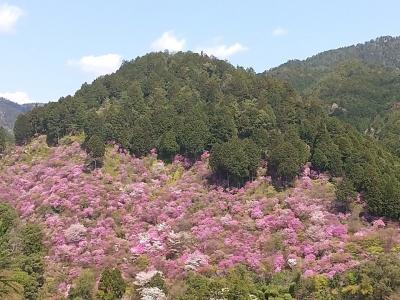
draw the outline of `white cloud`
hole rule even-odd
[[[24,92],[18,91],[14,92],[0,92],[0,97],[5,98],[12,101],[17,103],[20,104],[30,103],[33,102],[30,98],[28,94]]]
[[[211,47],[208,47],[203,49],[199,49],[197,52],[203,51],[204,53],[223,59],[229,58],[231,56],[238,53],[248,50],[248,48],[239,43],[235,43],[229,46],[225,45],[224,44]]]
[[[162,36],[155,40],[151,45],[152,50],[157,51],[162,51],[167,50],[172,52],[176,52],[181,51],[184,49],[186,42],[184,38],[180,39],[175,36],[174,35],[172,31],[167,31],[162,34]]]
[[[78,60],[71,60],[67,61],[67,65],[79,67],[83,72],[91,74],[97,76],[108,74],[113,72],[117,70],[121,65],[122,61],[122,57],[117,54],[104,54],[106,55],[92,56],[94,55],[84,56]]]
[[[10,5],[6,3],[4,4],[0,4],[0,32],[12,32],[18,20],[24,13],[22,9],[16,6]]]
[[[282,36],[284,36],[288,34],[288,30],[284,28],[280,27],[275,28],[272,32],[272,35],[277,37]]]

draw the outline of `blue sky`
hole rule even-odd
[[[151,51],[167,48],[172,51],[185,50],[198,51],[202,50],[238,65],[252,67],[259,72],[285,62],[290,59],[302,59],[321,51],[366,41],[382,35],[400,36],[400,1],[380,0],[298,1],[292,0],[238,1],[210,0],[196,1],[130,1],[126,0],[105,1],[83,0],[0,0],[0,94],[20,102],[41,101],[54,101],[63,96],[74,93],[85,81],[90,82],[98,75],[111,72],[119,66],[121,59],[131,59]]]

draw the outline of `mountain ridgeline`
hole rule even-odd
[[[353,191],[363,192],[370,213],[395,218],[400,217],[400,159],[372,137],[364,135],[346,122],[329,113],[324,102],[310,94],[301,95],[288,84],[268,74],[256,74],[252,69],[236,68],[227,62],[189,52],[185,53],[152,53],[123,64],[116,73],[98,78],[91,84],[85,84],[73,95],[35,109],[18,117],[14,130],[16,142],[22,144],[38,134],[46,134],[48,145],[55,145],[64,135],[85,132],[85,140],[83,144],[95,166],[100,166],[106,142],[113,141],[137,156],[145,155],[155,148],[163,160],[170,161],[178,153],[192,160],[196,159],[205,151],[210,151],[210,164],[214,174],[213,180],[226,185],[239,186],[256,175],[257,166],[264,161],[268,162],[268,171],[276,185],[283,187],[291,184],[306,162],[310,161],[313,169],[322,172],[329,171],[334,177],[343,177],[344,184],[337,186],[343,196],[337,207],[348,210],[348,200]]]
[[[2,127],[8,131],[12,131],[14,124],[14,123],[16,119],[19,114],[28,112],[29,111],[34,108],[38,104],[31,103],[27,104],[23,104],[21,105],[4,98],[0,98],[0,127]]]
[[[375,39],[368,42],[332,50],[325,51],[303,60],[292,60],[268,71],[266,73],[276,76],[290,83],[297,91],[304,91],[316,84],[322,77],[334,70],[337,66],[347,62],[355,60],[367,65],[385,68],[395,70],[400,70],[400,37],[383,36]]]

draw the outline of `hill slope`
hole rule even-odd
[[[267,73],[278,77],[287,81],[298,91],[304,91],[315,84],[322,77],[326,74],[332,71],[338,66],[349,61],[356,60],[368,65],[381,67],[399,70],[400,66],[400,37],[383,36],[375,39],[368,42],[323,52],[306,59],[302,61],[298,60],[292,60],[268,71]]]
[[[216,180],[227,185],[240,186],[256,175],[256,169],[262,158],[269,161],[269,171],[276,185],[289,186],[307,161],[311,161],[313,169],[322,172],[328,171],[334,176],[346,176],[357,192],[364,192],[371,213],[396,218],[400,217],[400,162],[389,151],[374,141],[358,133],[345,123],[328,116],[320,102],[310,97],[302,97],[286,84],[274,78],[257,75],[250,69],[234,67],[227,62],[188,52],[172,54],[166,53],[151,53],[124,64],[116,73],[98,78],[91,85],[85,84],[71,97],[62,98],[57,102],[33,110],[17,119],[15,127],[16,142],[22,144],[38,134],[46,134],[48,145],[56,145],[63,136],[83,131],[85,135],[83,146],[92,157],[92,166],[102,165],[96,161],[103,156],[105,142],[113,141],[138,157],[148,154],[153,149],[157,149],[163,159],[167,162],[177,154],[183,155],[190,160],[196,160],[205,149],[211,151],[211,164]],[[386,189],[389,184],[394,189]]]
[[[374,137],[394,153],[399,156],[400,142],[400,133],[396,129],[398,121],[396,110],[400,102],[400,73],[399,69],[400,53],[400,38],[386,37],[381,37],[366,43],[323,52],[302,61],[290,61],[267,72],[269,76],[275,76],[287,81],[305,96],[320,100],[330,114],[352,125],[362,132]]]
[[[311,178],[307,168],[294,187],[283,192],[277,192],[272,186],[268,177],[261,176],[241,189],[225,190],[207,183],[210,171],[206,154],[189,169],[185,169],[182,161],[178,159],[171,164],[165,164],[153,154],[141,159],[131,157],[117,147],[108,147],[103,169],[90,173],[83,173],[85,155],[75,137],[64,138],[58,147],[48,148],[43,136],[24,147],[19,147],[0,161],[0,197],[17,209],[23,221],[40,223],[44,231],[44,241],[47,251],[45,258],[45,282],[41,292],[42,297],[60,298],[68,293],[69,287],[83,270],[93,270],[97,279],[105,266],[119,267],[131,287],[143,277],[156,273],[138,273],[142,271],[161,271],[171,293],[168,299],[192,299],[182,295],[185,291],[182,280],[192,272],[200,274],[220,274],[240,263],[258,274],[287,274],[297,269],[305,277],[323,274],[330,278],[347,270],[384,251],[399,251],[400,235],[395,223],[386,228],[382,220],[371,224],[358,216],[361,203],[354,208],[353,214],[334,214],[331,210],[335,187],[323,176]]]

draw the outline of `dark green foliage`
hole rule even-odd
[[[6,145],[7,140],[6,133],[5,129],[2,127],[0,127],[0,154],[4,152],[6,148],[7,144]]]
[[[19,288],[17,280],[15,280],[13,267],[14,259],[17,253],[13,253],[10,242],[10,238],[14,233],[14,228],[17,222],[17,215],[14,209],[7,204],[3,203],[0,203],[0,272],[0,282],[0,297],[4,298],[14,292],[19,292]]]
[[[292,132],[278,138],[271,150],[269,156],[269,166],[268,164],[269,171],[273,176],[281,181],[281,184],[285,185],[290,183],[300,171],[307,161],[310,155],[309,151],[309,147],[300,139],[296,133]]]
[[[386,37],[381,37],[363,44],[328,51],[321,53],[303,61],[291,61],[268,72],[289,82],[296,90],[314,98],[318,98],[330,114],[356,127],[360,132],[365,133],[377,139],[396,155],[400,155],[399,113],[400,83],[398,68],[400,62],[398,51],[400,42],[400,38]]]
[[[95,134],[93,135],[92,135],[85,141],[84,146],[89,156],[87,160],[87,167],[92,170],[102,166],[103,164],[103,158],[105,154],[105,145],[103,140],[99,135]]]
[[[159,149],[161,156],[162,157],[166,159],[171,159],[172,161],[173,156],[179,152],[179,145],[176,140],[176,136],[174,132],[175,131],[169,130],[171,131],[167,131],[163,136],[162,134],[161,140],[159,145]]]
[[[22,227],[18,220],[16,212],[9,206],[5,204],[0,204],[0,269],[5,272],[0,275],[0,296],[5,297],[11,293],[23,294],[24,299],[35,300],[38,298],[38,294],[41,287],[44,283],[44,274],[43,247],[42,240],[43,236],[39,227],[34,224],[28,224]],[[19,246],[15,247],[16,240]]]
[[[114,300],[121,299],[125,292],[126,287],[126,283],[122,277],[120,270],[116,269],[108,268],[102,272],[98,287],[98,295],[99,299],[106,300]]]
[[[204,111],[201,107],[197,107],[184,113],[182,117],[178,120],[178,133],[177,140],[180,145],[182,152],[190,156],[194,156],[195,157],[207,148],[207,146],[210,136],[208,125],[208,119]]]
[[[21,230],[22,250],[23,254],[24,254],[28,256],[30,255],[39,253],[44,251],[43,238],[43,234],[42,230],[40,226],[36,224],[28,224]]]
[[[104,156],[105,152],[105,145],[103,140],[97,135],[92,135],[88,140],[85,145],[86,147],[86,151],[90,154],[92,158],[101,158]]]
[[[60,138],[66,134],[66,127],[65,129],[66,123],[65,124],[66,112],[65,107],[60,99],[60,106],[54,103],[48,104],[47,115],[47,125],[46,123],[47,131],[47,143],[50,145],[57,145]]]
[[[69,292],[68,299],[75,300],[90,300],[95,299],[93,294],[96,282],[96,278],[94,273],[90,270],[83,270],[75,282],[73,286],[70,290]]]
[[[30,300],[34,300],[38,299],[38,294],[40,287],[39,283],[37,282],[35,277],[28,274],[24,272],[18,272],[15,276],[16,281],[22,286],[22,292],[24,299]]]
[[[44,281],[43,275],[44,271],[44,263],[42,255],[43,254],[39,252],[30,255],[24,256],[21,261],[20,265],[22,270],[28,274],[33,275],[38,283],[38,284],[42,285]]]
[[[38,298],[38,294],[39,290],[43,285],[45,280],[44,275],[44,268],[43,253],[34,253],[30,255],[26,255],[22,257],[20,264],[20,268],[27,276],[22,277],[23,280],[20,282],[24,289],[24,295],[26,299],[30,299],[34,300]]]
[[[397,37],[383,36],[365,43],[323,52],[313,56],[303,61],[296,60],[292,60],[280,66],[269,71],[268,74],[276,76],[288,82],[299,91],[303,91],[309,88],[340,64],[350,61],[358,60],[365,64],[373,66],[377,66],[394,69],[399,68],[400,64],[399,55],[398,51],[400,42],[400,38]]]
[[[148,154],[151,149],[155,147],[155,140],[153,135],[153,131],[152,124],[149,118],[145,116],[139,116],[134,122],[130,132],[129,141],[129,150],[134,154],[138,156],[142,156]]]
[[[379,177],[376,170],[369,167],[366,171],[366,176],[370,175],[371,177],[366,181],[365,186],[365,198],[367,202],[369,210],[373,213],[379,215],[383,215],[394,218],[398,219],[400,216],[400,183],[394,176],[386,175]]]
[[[127,125],[129,124],[128,115],[124,112],[124,108],[118,105],[114,105],[109,108],[105,114],[104,126],[105,136],[106,140],[114,141],[118,141],[121,146],[128,149],[130,141],[130,129]]]
[[[1,127],[0,128],[0,154],[4,153],[8,147],[14,144],[15,142],[14,135],[13,137],[12,133]]]
[[[244,266],[238,266],[233,269],[229,271],[226,277],[226,284],[227,290],[226,295],[228,299],[236,300],[243,299],[251,299],[250,295],[256,296],[258,293],[257,288],[255,284],[253,274],[248,271]]]
[[[332,175],[337,176],[342,175],[342,159],[341,154],[339,148],[333,141],[328,133],[324,132],[317,137],[313,148],[313,152],[311,158],[312,166],[316,169],[320,171],[329,171]]]
[[[0,203],[0,236],[4,236],[14,225],[16,221],[17,217],[17,215],[15,211],[12,207],[7,204],[3,203]]]
[[[227,142],[220,144],[215,144],[211,151],[210,161],[210,165],[213,171],[223,178],[228,180],[228,183],[238,184],[242,184],[245,180],[254,175],[260,159],[260,149],[250,140],[242,140],[235,138]]]
[[[86,118],[83,127],[86,137],[85,142],[95,135],[102,139],[104,141],[105,130],[104,127],[104,121],[103,117],[97,114],[96,112],[90,111],[86,116]]]
[[[377,116],[373,122],[370,127],[369,134],[376,138],[387,148],[394,154],[400,157],[400,106],[399,101],[393,105],[391,109],[387,111],[381,116]]]
[[[336,188],[336,205],[339,211],[343,211],[346,212],[350,210],[350,205],[354,197],[356,196],[356,192],[353,184],[349,179],[345,178],[340,182],[339,182]]]
[[[237,136],[237,130],[234,118],[234,113],[231,108],[226,105],[216,105],[212,110],[210,118],[210,132],[211,138],[210,142],[212,144],[225,142],[236,136]]]
[[[14,125],[14,131],[15,141],[17,145],[21,145],[27,142],[31,138],[32,134],[33,134],[31,125],[29,121],[29,117],[24,114],[20,114],[17,118]]]
[[[257,131],[262,130],[270,130],[274,128],[276,123],[275,115],[271,107],[267,105],[262,109],[257,108],[257,103],[258,102],[254,101],[247,100],[242,103],[242,107],[237,120],[239,137],[243,138],[247,138],[251,137],[255,135]]]

